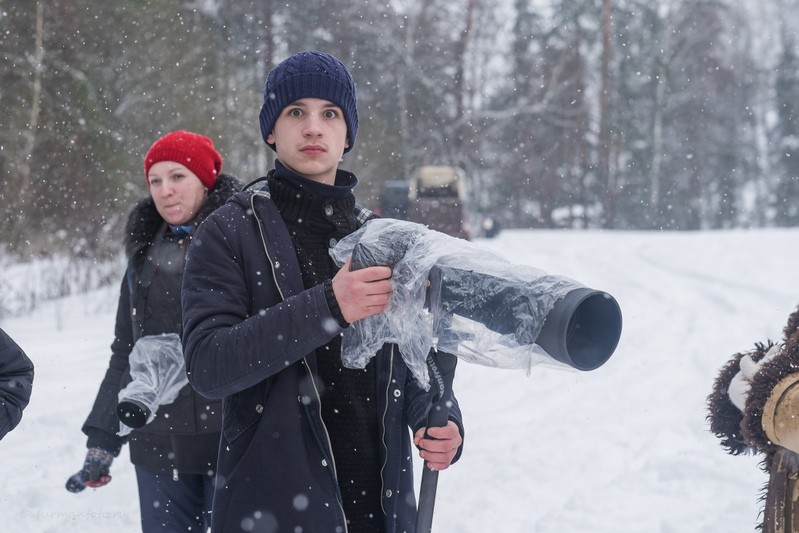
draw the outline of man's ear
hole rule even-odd
[[[267,144],[271,144],[270,145],[276,144],[274,138],[274,130],[268,134],[266,140]]]

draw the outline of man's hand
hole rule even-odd
[[[463,441],[457,425],[451,419],[445,427],[438,427],[422,428],[417,431],[412,442],[420,449],[420,457],[426,462],[426,466],[432,470],[437,471],[445,470],[449,467]],[[429,438],[424,437],[426,431]]]
[[[392,289],[390,278],[392,273],[391,268],[386,266],[373,266],[354,271],[350,270],[350,259],[348,259],[332,280],[333,291],[344,318],[347,322],[352,323],[375,314],[382,313],[387,306]]]

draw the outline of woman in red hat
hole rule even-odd
[[[135,465],[143,531],[206,531],[208,526],[222,414],[220,401],[201,397],[185,381],[173,399],[137,413],[143,417],[135,423],[122,417],[120,394],[132,380],[131,363],[138,354],[137,342],[147,340],[149,346],[158,346],[163,338],[163,350],[149,350],[159,367],[165,366],[168,339],[179,339],[182,320],[180,294],[186,254],[195,228],[241,186],[236,178],[221,173],[223,160],[208,137],[187,131],[174,131],[156,140],[143,159],[149,195],[135,205],[128,217],[125,234],[125,248],[128,264],[121,286],[111,358],[92,409],[82,428],[87,437],[87,454],[82,469],[67,481],[67,490],[80,493],[85,487],[99,488],[111,481],[110,470],[113,459],[118,456],[124,443],[129,443],[131,462]]]

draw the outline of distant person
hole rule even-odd
[[[22,418],[23,411],[29,403],[34,376],[34,365],[22,349],[4,330],[0,329],[0,439],[17,426]]]
[[[124,437],[120,435],[120,419],[117,412],[119,392],[131,381],[129,357],[138,343],[164,338],[163,357],[167,354],[169,334],[180,334],[182,321],[180,301],[180,290],[188,247],[199,224],[213,211],[224,203],[240,186],[235,178],[221,173],[223,160],[208,137],[187,131],[174,131],[156,140],[144,157],[144,169],[149,195],[137,203],[129,214],[125,231],[125,247],[128,263],[121,285],[110,362],[91,411],[81,430],[88,436],[84,467],[67,481],[67,489],[74,492],[103,486],[111,480],[110,467],[125,442],[129,442],[131,462],[135,465],[141,514],[142,529],[145,533],[167,531],[207,531],[221,424],[221,402],[200,396],[187,383],[173,402],[159,407],[152,421]]]
[[[494,216],[489,215],[484,217],[481,222],[482,237],[490,239],[494,238],[500,233],[501,229],[501,224],[498,218]]]
[[[353,192],[358,180],[352,173],[338,169],[339,159],[354,146],[358,125],[355,82],[341,61],[325,52],[305,51],[289,56],[267,75],[260,123],[263,140],[278,155],[274,169],[211,215],[199,229],[189,252],[183,286],[184,352],[190,382],[202,395],[224,399],[225,411],[211,530],[223,533],[240,531],[396,533],[415,530],[416,511],[410,430],[421,457],[435,470],[444,470],[460,455],[463,431],[458,403],[453,401],[447,426],[428,429],[430,438],[425,438],[426,411],[431,399],[405,365],[396,345],[385,344],[362,370],[342,366],[341,337],[347,326],[385,310],[391,291],[391,268],[379,265],[350,272],[349,261],[339,270],[329,253],[331,247],[365,223],[371,214],[357,205]]]
[[[719,372],[708,400],[708,418],[711,430],[721,441],[722,446],[732,455],[754,452],[763,454],[762,469],[770,475],[765,492],[760,498],[764,502],[763,523],[757,528],[764,533],[791,533],[799,528],[799,497],[797,493],[797,480],[799,476],[799,307],[789,315],[781,343],[756,343],[752,350],[735,354]]]

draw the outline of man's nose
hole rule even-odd
[[[319,135],[321,132],[321,119],[317,114],[312,113],[307,116],[305,123],[304,132],[306,135],[313,136]]]

